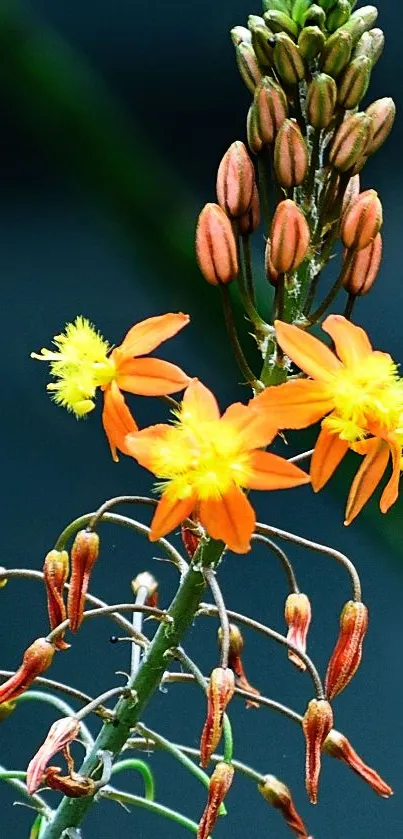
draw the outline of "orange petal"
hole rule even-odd
[[[347,503],[345,524],[350,524],[367,502],[375,490],[383,475],[387,465],[389,457],[389,449],[385,441],[375,438],[371,438],[370,445],[368,445],[368,452],[354,478],[350,490]]]
[[[186,387],[191,380],[180,368],[175,365],[165,361],[153,358],[138,358],[125,361],[117,367],[117,383],[122,390],[142,396],[159,396],[179,391]]]
[[[104,404],[102,416],[102,422],[110,447],[112,456],[115,462],[119,461],[116,449],[118,449],[127,455],[125,440],[127,434],[137,431],[137,426],[125,401],[116,382],[112,381],[107,387],[104,392]]]
[[[276,455],[262,451],[256,451],[251,454],[249,463],[250,473],[247,485],[249,489],[266,490],[276,490],[285,489],[305,484],[310,482],[310,476],[297,466]]]
[[[234,485],[224,496],[218,499],[209,499],[200,503],[199,516],[201,522],[211,537],[225,542],[231,550],[242,555],[250,550],[250,539],[254,529],[256,520],[254,511],[249,501],[242,491]]]
[[[212,392],[197,379],[193,379],[185,391],[182,402],[182,415],[186,418],[186,413],[201,421],[218,420],[220,417],[220,411],[216,400]]]
[[[150,353],[163,342],[176,334],[189,323],[189,316],[181,313],[170,313],[163,315],[149,318],[134,325],[126,335],[117,351],[126,357],[140,356]]]
[[[305,331],[293,325],[287,324],[280,321],[275,321],[277,341],[285,353],[289,356],[295,364],[309,376],[321,382],[327,382],[332,380],[332,374],[338,372],[341,367],[340,362],[327,346],[316,338]]]
[[[253,400],[257,408],[264,408],[267,412],[267,420],[281,429],[287,428],[294,429],[304,428],[316,422],[330,412],[334,408],[333,401],[327,396],[327,386],[323,383],[302,379],[298,379],[276,386],[271,386]]]
[[[372,353],[372,347],[366,333],[361,327],[357,326],[349,321],[344,317],[340,315],[329,315],[322,324],[322,329],[330,335],[334,342],[336,348],[337,354],[342,362],[348,367],[355,364]]]
[[[398,497],[400,476],[401,468],[402,448],[395,436],[391,434],[388,438],[393,469],[392,471],[392,475],[383,492],[380,501],[380,508],[382,513],[386,513],[391,506],[395,503]]]
[[[317,492],[325,485],[332,475],[346,453],[349,447],[347,442],[343,440],[335,433],[330,433],[326,427],[322,427],[316,442],[310,465],[310,474],[314,491]]]
[[[277,433],[278,428],[272,424],[263,405],[255,404],[256,400],[252,399],[247,406],[240,403],[234,403],[226,410],[222,417],[222,422],[228,422],[240,432],[244,438],[245,449],[250,450],[268,445],[270,444]]]
[[[153,472],[153,456],[155,444],[161,442],[165,437],[171,426],[164,424],[158,424],[126,436],[125,443],[126,453],[135,458],[140,465],[152,472]]]
[[[163,495],[160,500],[151,523],[150,541],[155,541],[162,537],[173,530],[191,514],[195,505],[195,500],[193,496],[183,500],[170,500],[167,495]]]

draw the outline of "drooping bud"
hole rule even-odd
[[[366,110],[366,114],[372,119],[373,127],[373,133],[371,138],[365,149],[365,153],[368,155],[375,153],[383,144],[391,132],[395,120],[396,112],[396,107],[392,98],[388,97],[384,97],[373,102]]]
[[[303,719],[302,724],[306,742],[306,768],[305,783],[309,799],[313,804],[317,804],[319,778],[321,765],[321,751],[323,744],[333,725],[333,713],[330,704],[325,700],[312,699],[309,703]]]
[[[199,267],[205,279],[212,285],[224,285],[232,281],[238,273],[238,263],[236,242],[230,221],[220,206],[213,203],[207,203],[200,213],[196,230],[196,256]]]
[[[253,94],[256,87],[262,79],[262,73],[259,66],[253,46],[246,41],[242,41],[235,46],[236,52],[236,58],[239,71],[244,82],[249,91]]]
[[[229,666],[235,675],[237,687],[256,695],[260,695],[260,691],[251,685],[248,680],[245,673],[241,656],[244,645],[244,640],[240,629],[234,624],[230,624],[230,639],[228,661]],[[260,708],[259,702],[255,702],[251,699],[246,699],[246,708]],[[222,630],[220,626],[218,633],[218,643],[221,650],[222,644]]]
[[[330,123],[333,117],[337,99],[337,88],[336,83],[332,76],[325,73],[318,73],[309,85],[307,91],[306,106],[308,122],[314,127],[318,129],[326,128]]]
[[[77,772],[72,775],[62,776],[60,767],[52,766],[47,768],[43,775],[43,785],[60,792],[64,795],[70,798],[79,798],[94,795],[97,789],[95,781],[91,778],[80,775]]]
[[[347,65],[350,59],[352,50],[353,43],[351,35],[347,32],[341,30],[334,33],[326,41],[322,54],[322,70],[336,79]]]
[[[0,703],[9,702],[15,699],[27,690],[31,685],[36,677],[40,675],[48,669],[52,662],[55,651],[55,646],[47,641],[46,638],[38,638],[27,649],[24,653],[22,663],[14,675],[0,686]]]
[[[296,270],[305,258],[309,247],[310,239],[310,233],[308,224],[302,212],[292,200],[286,199],[278,204],[272,221],[270,238],[271,242],[270,257],[274,269],[280,273],[290,273]]]
[[[328,31],[332,33],[344,24],[349,19],[351,11],[351,6],[349,0],[337,0],[327,17],[326,22],[326,27]]]
[[[188,522],[193,522],[193,524],[181,524],[181,539],[189,558],[192,559],[199,546],[202,533],[198,524],[192,517],[189,517]]]
[[[263,16],[264,20],[271,31],[275,33],[285,33],[292,39],[296,39],[298,36],[298,27],[294,20],[285,12],[274,9],[265,12]]]
[[[345,689],[358,669],[362,655],[362,645],[368,626],[368,610],[362,602],[356,601],[348,601],[341,612],[340,621],[340,634],[328,665],[325,682],[326,695],[331,700]]]
[[[144,604],[155,608],[158,604],[158,582],[149,572],[145,571],[138,574],[131,582],[132,591],[136,598],[140,590],[143,589],[147,591],[147,595]]]
[[[374,283],[379,270],[382,256],[382,238],[380,232],[371,243],[367,247],[356,251],[352,254],[346,250],[346,254],[350,253],[350,257],[348,261],[348,266],[343,277],[343,286],[350,295],[357,296],[362,296],[370,291]]]
[[[323,29],[326,23],[326,14],[319,4],[312,4],[308,8],[303,15],[302,20],[303,26],[316,25]]]
[[[208,839],[213,829],[219,814],[219,809],[227,794],[233,780],[234,770],[233,766],[225,762],[218,762],[210,779],[208,791],[208,799],[206,807],[200,820],[197,835],[197,839]]]
[[[76,632],[79,628],[83,618],[85,599],[88,589],[91,571],[98,558],[99,552],[99,539],[98,534],[90,530],[81,530],[76,534],[71,551],[71,577],[67,605],[67,610],[71,631]]]
[[[273,46],[269,42],[273,34],[271,30],[267,27],[263,18],[256,15],[250,15],[248,19],[248,27],[251,33],[252,39],[252,43],[258,63],[261,69],[268,71],[272,66],[273,62]]]
[[[55,754],[60,751],[64,751],[78,736],[80,729],[80,723],[73,717],[65,717],[54,722],[49,730],[45,740],[28,765],[26,782],[28,791],[31,795],[36,792],[41,785],[44,772],[48,763]]]
[[[307,635],[311,621],[311,607],[309,599],[304,593],[291,593],[287,598],[285,604],[285,619],[288,629],[287,640],[304,653],[306,652]],[[292,650],[288,649],[288,658],[302,671],[306,671],[306,666],[302,659]]]
[[[340,235],[343,245],[349,249],[359,249],[366,248],[377,235],[381,229],[383,217],[382,212],[382,205],[375,190],[371,189],[363,192],[351,203],[342,218],[340,228]]]
[[[298,813],[295,807],[290,790],[285,784],[272,775],[265,775],[262,780],[258,785],[259,791],[267,802],[276,809],[280,810],[287,824],[296,836],[300,839],[307,839],[308,835],[307,830],[302,819]]]
[[[301,184],[305,179],[308,169],[309,159],[307,146],[297,122],[291,119],[286,119],[282,124],[277,135],[274,148],[274,166],[277,182],[285,188],[290,188]]]
[[[255,114],[256,129],[259,137],[262,144],[269,144],[273,143],[280,128],[287,116],[288,112],[288,105],[286,96],[280,85],[270,78],[264,78],[262,82],[256,89],[254,99],[253,107]]]
[[[64,586],[67,580],[69,573],[69,557],[67,551],[52,550],[46,555],[43,567],[44,581],[46,589],[48,614],[51,629],[55,628],[66,619],[66,608],[64,600]],[[59,650],[66,649],[70,646],[63,640],[64,634],[59,635],[55,641],[55,645]]]
[[[393,794],[393,790],[380,776],[377,772],[366,764],[364,762],[355,751],[347,738],[341,733],[332,728],[323,745],[323,751],[327,754],[344,762],[358,775],[371,786],[374,791],[382,797],[387,798]]]
[[[275,269],[271,259],[271,243],[269,238],[266,242],[265,255],[265,270],[267,278],[273,287],[277,286],[279,278],[279,272]]]
[[[247,212],[251,202],[254,182],[254,168],[247,151],[245,144],[241,141],[234,141],[221,160],[218,170],[216,186],[218,201],[222,209],[232,218],[237,218]]]
[[[241,235],[247,236],[252,235],[259,226],[260,222],[260,203],[259,194],[256,182],[254,182],[250,206],[246,213],[238,219],[238,228]]]
[[[339,83],[338,92],[338,103],[344,108],[348,110],[354,109],[365,95],[369,85],[372,67],[372,62],[367,56],[359,56],[351,61],[345,70]]]
[[[329,159],[335,168],[344,172],[352,168],[363,154],[372,136],[373,130],[373,126],[372,119],[363,112],[359,112],[350,116],[342,123],[335,136],[329,152]]]
[[[325,42],[325,35],[317,25],[303,27],[298,38],[298,45],[302,58],[307,61],[310,61],[318,56],[322,52]]]
[[[232,42],[233,42],[234,46],[238,46],[241,42],[251,43],[251,33],[245,26],[237,25],[230,30],[230,34]]]
[[[273,55],[274,62],[278,75],[282,81],[291,86],[296,85],[305,78],[305,68],[303,60],[298,47],[290,37],[284,33],[279,33],[276,37],[276,42]]]
[[[348,182],[346,189],[344,193],[342,207],[341,215],[343,216],[352,203],[358,196],[360,192],[360,178],[358,174],[351,177]]]
[[[208,764],[211,756],[215,750],[221,738],[224,712],[234,693],[235,686],[234,673],[230,668],[217,667],[212,671],[207,691],[207,715],[205,724],[202,732],[200,746],[201,765],[205,768]]]

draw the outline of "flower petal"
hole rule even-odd
[[[190,319],[188,315],[180,313],[170,313],[163,315],[149,318],[134,325],[129,331],[124,338],[121,345],[117,348],[118,352],[127,357],[140,356],[150,353],[163,342],[172,337],[185,326],[188,324]]]
[[[380,501],[380,508],[382,513],[386,513],[391,506],[396,502],[399,492],[399,485],[401,469],[402,449],[401,445],[394,435],[390,434],[388,438],[393,469],[392,471],[392,475],[383,492]]]
[[[199,517],[202,524],[212,538],[219,539],[226,543],[233,552],[243,554],[250,550],[250,539],[254,529],[256,520],[254,511],[249,501],[242,491],[234,485],[224,496],[218,499],[205,500],[200,503]]]
[[[322,329],[330,335],[334,342],[338,356],[343,363],[349,368],[372,353],[372,346],[365,331],[360,327],[350,322],[344,317],[340,315],[329,315],[322,324]]]
[[[122,390],[142,396],[159,396],[179,391],[186,387],[191,380],[178,366],[165,361],[153,358],[138,358],[125,361],[117,367],[117,383]]]
[[[139,464],[153,473],[154,452],[156,443],[161,443],[172,427],[166,424],[156,424],[135,433],[127,434],[125,441],[125,445],[126,453],[136,459]]]
[[[385,441],[375,438],[371,438],[371,445],[368,444],[368,452],[354,478],[350,490],[347,503],[345,525],[350,524],[370,498],[380,481],[383,475],[387,465],[389,457],[389,448]]]
[[[247,488],[261,490],[276,490],[285,489],[305,484],[310,482],[310,476],[294,464],[279,456],[262,451],[256,451],[251,454],[249,463],[250,475],[247,482]]]
[[[268,387],[264,392],[253,399],[256,408],[265,408],[267,412],[267,422],[275,425],[280,429],[288,428],[293,429],[300,429],[313,424],[330,412],[334,408],[333,401],[327,396],[327,388],[324,383],[302,379],[298,379],[276,386]]]
[[[270,419],[263,405],[255,404],[256,400],[252,399],[247,406],[240,403],[234,403],[227,409],[221,418],[224,423],[229,422],[237,431],[241,433],[244,440],[245,450],[250,450],[263,447],[270,444],[277,433],[278,428],[270,423]]]
[[[330,433],[326,427],[322,427],[316,442],[310,465],[310,472],[313,490],[317,493],[325,485],[330,478],[348,450],[348,442],[341,439],[338,434]]]
[[[175,500],[170,499],[168,495],[162,495],[157,507],[151,523],[150,541],[156,541],[170,532],[178,526],[182,522],[189,517],[193,510],[195,505],[195,500],[192,495],[185,499]]]
[[[285,353],[289,356],[295,364],[309,376],[316,380],[323,382],[331,381],[334,373],[338,372],[341,367],[340,362],[325,344],[307,332],[295,326],[279,321],[275,321],[277,341]]]
[[[112,381],[106,388],[104,392],[104,404],[102,416],[102,423],[110,446],[112,457],[116,463],[118,459],[116,448],[126,454],[128,453],[126,449],[125,438],[127,434],[135,432],[139,429],[122,395],[116,382]]]
[[[182,416],[185,420],[187,414],[193,419],[201,422],[205,421],[216,420],[220,419],[220,411],[216,400],[212,392],[197,379],[193,379],[185,391],[182,402]]]

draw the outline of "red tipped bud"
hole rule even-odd
[[[383,217],[382,214],[382,206],[375,190],[366,190],[357,197],[350,205],[342,218],[340,230],[340,235],[343,245],[349,249],[359,249],[366,248],[377,235],[381,229]]]
[[[340,633],[334,650],[328,665],[325,683],[327,698],[332,699],[345,689],[358,669],[362,655],[362,645],[368,626],[368,610],[362,602],[356,601],[348,601],[341,612],[340,621]]]
[[[309,703],[303,719],[302,724],[306,742],[306,775],[305,779],[306,787],[309,799],[313,804],[317,804],[319,778],[321,765],[321,751],[323,744],[333,725],[333,713],[330,704],[325,700],[312,699]]]
[[[66,717],[53,723],[44,742],[30,762],[27,769],[27,778],[26,780],[28,791],[32,796],[42,784],[42,777],[48,763],[55,754],[60,751],[64,751],[78,736],[80,729],[80,724],[74,717]]]
[[[69,557],[67,551],[52,550],[46,555],[43,568],[44,579],[46,590],[49,620],[51,629],[55,628],[66,619],[66,608],[64,600],[64,586],[67,580],[69,573]],[[70,646],[63,639],[64,633],[55,640],[55,646],[59,649],[65,649]]]
[[[288,627],[287,640],[304,653],[306,652],[307,635],[311,621],[311,607],[309,599],[304,593],[292,593],[286,598],[285,609],[285,620]],[[294,651],[289,649],[288,654],[289,659],[302,671],[306,671],[306,665]]]
[[[345,119],[335,135],[329,154],[329,159],[335,168],[341,171],[347,171],[352,168],[364,153],[373,133],[373,126],[372,119],[362,112],[359,112]]]
[[[70,798],[76,798],[94,795],[97,789],[95,781],[88,777],[82,776],[76,773],[73,775],[62,776],[60,767],[50,766],[45,772],[43,776],[43,785],[60,792],[64,795]]]
[[[270,239],[267,239],[265,251],[265,270],[267,278],[274,287],[277,286],[279,277],[280,276],[279,272],[275,269],[271,259],[271,244]]]
[[[227,706],[233,696],[235,687],[234,673],[230,668],[217,667],[212,671],[207,692],[207,716],[201,738],[200,746],[201,766],[206,767],[221,738],[222,732],[223,716]]]
[[[305,78],[305,67],[304,62],[298,47],[288,35],[283,32],[276,35],[276,42],[273,55],[274,64],[281,80],[291,86],[296,85]]]
[[[358,775],[371,786],[374,791],[382,797],[387,798],[393,794],[393,790],[380,776],[377,772],[366,764],[364,762],[355,751],[346,737],[341,733],[332,728],[323,745],[323,751],[327,754],[344,762]]]
[[[225,285],[232,281],[236,276],[238,272],[237,246],[230,221],[223,210],[216,204],[208,202],[200,213],[196,230],[196,256],[199,267],[205,279],[212,285]]]
[[[38,638],[27,649],[24,654],[22,663],[16,673],[0,686],[0,703],[9,702],[15,699],[27,690],[31,685],[36,677],[40,675],[48,669],[52,662],[55,651],[55,647],[44,638]]]
[[[219,809],[232,783],[234,772],[233,766],[225,762],[219,762],[216,766],[210,780],[208,791],[208,799],[206,807],[201,817],[197,834],[197,839],[208,839],[213,829],[219,814]]]
[[[271,247],[270,254],[273,268],[280,273],[290,273],[296,270],[305,258],[309,248],[310,236],[309,226],[302,212],[292,200],[286,199],[278,204],[273,219],[271,229]]]
[[[262,73],[259,67],[255,52],[252,44],[242,40],[236,47],[236,58],[239,71],[244,82],[249,91],[253,94],[256,87],[262,79]]]
[[[216,185],[218,201],[222,209],[232,218],[236,218],[246,213],[251,203],[254,180],[254,168],[243,141],[235,141],[226,152],[219,166]]]
[[[253,234],[260,224],[260,205],[259,194],[255,181],[253,187],[251,204],[247,212],[238,219],[238,226],[240,234],[246,236]]]
[[[273,143],[280,127],[283,123],[287,116],[288,110],[288,105],[285,93],[281,87],[276,82],[269,78],[264,78],[261,84],[256,88],[253,106],[256,128],[256,132],[262,144],[269,144]]]
[[[374,101],[366,110],[366,114],[372,119],[373,127],[373,133],[371,138],[365,149],[365,153],[368,155],[375,153],[385,142],[391,131],[395,120],[396,112],[396,107],[392,98],[387,97]]]
[[[301,818],[296,810],[289,788],[273,775],[266,775],[258,785],[258,789],[266,801],[276,809],[280,810],[285,819],[286,823],[299,839],[306,839],[308,836],[307,830]]]
[[[230,638],[228,662],[229,666],[234,673],[236,678],[236,683],[238,687],[257,696],[260,695],[260,691],[251,685],[248,680],[245,673],[241,656],[244,645],[244,640],[240,629],[234,624],[230,624]],[[246,703],[246,708],[260,708],[259,703],[247,698]],[[218,640],[220,649],[222,645],[222,628],[218,629]]]
[[[325,73],[318,73],[313,79],[308,88],[306,101],[307,115],[308,120],[311,125],[319,129],[326,128],[332,120],[337,99],[337,87],[333,78],[329,75]]]
[[[353,253],[346,251],[345,261],[349,253],[348,262],[346,261],[346,270],[343,280],[343,286],[349,294],[356,296],[361,296],[369,292],[373,285],[379,270],[382,256],[382,238],[380,232],[371,243],[367,247],[360,250],[355,250]]]
[[[149,572],[145,571],[138,574],[131,582],[131,587],[134,595],[136,596],[141,589],[147,590],[147,595],[144,603],[149,606],[156,607],[158,603],[158,583],[154,577]]]
[[[325,43],[325,35],[317,25],[311,25],[303,28],[300,33],[298,39],[298,45],[302,58],[307,61],[310,61],[319,55],[323,50]]]
[[[297,39],[298,33],[298,27],[292,18],[283,11],[275,9],[270,9],[264,13],[264,20],[272,32],[277,33],[286,33],[291,38]]]
[[[274,166],[277,182],[285,188],[290,188],[301,184],[304,180],[307,173],[309,160],[307,147],[298,124],[294,120],[286,119],[282,124],[278,132],[274,149]]]
[[[322,70],[336,79],[347,65],[350,59],[352,50],[353,42],[351,35],[347,32],[342,30],[335,33],[328,38],[324,47],[322,55]]]
[[[76,632],[79,628],[83,618],[85,599],[88,589],[91,571],[98,558],[99,552],[99,538],[96,532],[88,530],[81,530],[76,535],[71,552],[71,579],[68,597],[67,610],[70,623],[70,628],[72,632]]]

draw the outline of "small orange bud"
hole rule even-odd
[[[396,112],[396,107],[392,98],[387,97],[374,101],[366,110],[366,114],[372,119],[373,125],[373,134],[369,142],[366,147],[365,152],[368,155],[375,153],[385,142],[391,131],[395,120]]]
[[[308,122],[317,129],[326,128],[332,120],[337,99],[337,88],[336,83],[332,76],[325,73],[319,73],[314,76],[312,82],[308,85],[306,104]]]
[[[230,637],[228,663],[230,668],[235,674],[237,687],[256,695],[260,695],[260,691],[251,685],[248,680],[245,673],[241,656],[244,645],[244,641],[243,636],[239,628],[234,624],[230,624]],[[260,708],[259,702],[255,702],[251,699],[247,699],[245,704],[247,708]],[[222,630],[220,626],[218,633],[218,642],[221,649],[222,642]]]
[[[260,222],[260,204],[258,188],[254,181],[253,187],[251,204],[247,212],[238,219],[238,226],[240,234],[246,236],[252,235],[259,226]]]
[[[291,86],[296,85],[305,78],[305,65],[298,46],[295,43],[285,32],[280,32],[276,37],[276,41],[273,54],[274,65],[281,80]]]
[[[225,762],[218,762],[210,779],[208,791],[208,799],[206,807],[201,817],[197,834],[197,839],[208,839],[217,820],[220,807],[232,783],[234,772],[233,766]]]
[[[270,237],[271,241],[270,254],[272,264],[275,270],[281,273],[293,272],[297,269],[304,259],[309,248],[310,236],[309,226],[302,212],[292,200],[286,199],[278,204],[273,218]]]
[[[288,627],[287,640],[304,653],[306,652],[307,635],[311,621],[311,607],[309,599],[304,593],[292,593],[286,598],[285,609],[285,620]],[[288,654],[289,659],[302,671],[306,671],[306,665],[299,656],[289,649]]]
[[[274,167],[277,181],[285,188],[289,188],[299,185],[304,181],[308,168],[308,150],[300,129],[296,121],[289,119],[285,119],[280,127],[276,138],[274,150]]]
[[[341,733],[332,728],[323,745],[323,751],[331,756],[340,760],[347,764],[353,771],[369,784],[376,793],[382,797],[387,798],[393,794],[393,790],[380,776],[377,772],[366,764],[364,762],[355,751],[346,737]]]
[[[362,655],[362,645],[368,626],[368,610],[362,602],[356,601],[348,601],[341,612],[340,621],[340,633],[334,650],[328,665],[325,683],[327,698],[332,699],[345,689],[358,669]]]
[[[332,143],[329,154],[329,159],[335,168],[341,171],[347,171],[352,168],[363,154],[373,135],[373,123],[371,118],[365,112],[360,112],[350,116],[342,123],[335,136]]]
[[[202,732],[200,745],[201,765],[205,768],[208,764],[211,756],[220,741],[222,733],[223,716],[227,706],[233,696],[235,687],[234,672],[229,668],[217,667],[212,671],[207,691],[207,715],[205,724]]]
[[[382,254],[382,238],[380,233],[379,233],[367,247],[353,252],[345,251],[345,260],[347,254],[350,254],[346,272],[343,278],[343,286],[349,294],[356,296],[361,296],[369,292],[373,285],[379,270]]]
[[[70,798],[76,798],[94,795],[97,789],[95,781],[90,778],[82,776],[76,773],[73,775],[61,776],[61,768],[52,766],[46,769],[42,779],[43,785],[61,792],[66,796]]]
[[[199,215],[196,232],[196,256],[199,267],[205,279],[212,285],[228,284],[235,278],[238,272],[237,246],[230,221],[220,206],[213,203],[207,203]]]
[[[235,141],[229,148],[222,159],[218,170],[216,186],[218,201],[222,209],[232,218],[237,218],[247,212],[251,202],[254,182],[254,168],[243,141]]]
[[[338,103],[347,110],[351,110],[358,106],[367,91],[369,85],[372,67],[371,59],[365,56],[358,56],[352,60],[345,70],[338,86]]]
[[[71,551],[71,578],[68,596],[67,611],[70,623],[70,628],[72,632],[76,632],[82,623],[85,602],[85,598],[88,588],[91,571],[98,558],[99,552],[99,538],[96,532],[88,530],[81,530],[76,534]]]
[[[343,245],[349,249],[359,249],[366,248],[377,235],[381,228],[383,219],[381,203],[375,190],[371,189],[363,192],[350,204],[347,210],[342,217],[340,229],[340,235]]]
[[[253,46],[246,41],[242,41],[235,46],[236,54],[236,58],[239,71],[244,82],[249,91],[253,94],[256,87],[262,79],[262,73],[259,66]]]
[[[15,699],[27,690],[31,685],[35,678],[47,670],[51,665],[55,651],[55,646],[47,641],[46,638],[38,638],[27,649],[24,653],[22,663],[18,670],[5,682],[0,687],[0,703],[9,702]]]
[[[288,110],[288,105],[285,93],[278,83],[268,77],[265,77],[255,91],[253,107],[254,111],[256,126],[256,130],[262,144],[270,144],[274,142],[277,133],[287,116]]]
[[[69,557],[67,551],[51,550],[45,557],[43,568],[47,599],[48,614],[51,629],[55,628],[66,619],[66,608],[64,600],[64,586],[69,574]],[[59,649],[67,649],[70,645],[63,640],[64,633],[55,640],[55,646]]]
[[[80,723],[73,717],[67,717],[58,720],[52,724],[44,742],[30,762],[27,769],[27,777],[26,781],[28,792],[32,795],[41,785],[44,772],[49,761],[57,752],[65,750],[78,736],[80,729]]]
[[[271,284],[275,287],[278,283],[279,276],[279,272],[275,269],[271,259],[271,244],[270,239],[267,239],[265,251],[265,270],[267,278]]]
[[[321,765],[321,750],[324,742],[333,725],[333,713],[329,702],[323,699],[319,700],[313,699],[309,703],[302,722],[303,731],[305,736],[306,744],[306,774],[305,779],[306,787],[309,799],[313,804],[317,804],[319,778]]]
[[[308,835],[306,828],[301,818],[296,810],[289,788],[273,775],[266,775],[259,784],[258,788],[264,799],[276,809],[280,810],[285,819],[286,823],[299,839],[307,839]]]

